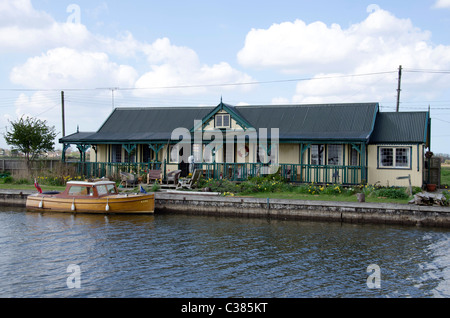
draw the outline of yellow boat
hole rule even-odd
[[[71,181],[66,183],[66,188],[62,193],[54,192],[48,192],[32,194],[27,197],[26,206],[27,210],[31,211],[48,212],[92,213],[154,213],[154,193],[121,194],[118,191],[114,181],[81,182]]]

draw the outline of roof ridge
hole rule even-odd
[[[134,106],[132,107],[115,107],[114,110],[135,110],[162,109],[166,110],[169,109],[203,109],[201,108],[208,109],[216,107],[214,106],[144,106],[140,107],[138,106]]]
[[[306,107],[335,106],[342,106],[340,107],[349,106],[366,105],[364,106],[380,104],[377,102],[363,102],[361,103],[338,103],[308,104],[281,104],[261,105],[243,105],[233,106],[236,107],[242,108],[255,107]]]

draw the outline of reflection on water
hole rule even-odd
[[[221,218],[202,216],[164,215],[145,216],[139,215],[85,215],[28,213],[23,210],[10,208],[0,213],[0,297],[275,297],[279,298],[298,297],[450,297],[450,263],[450,236],[448,230],[413,227],[405,227],[238,218]],[[368,289],[367,281],[370,274],[366,268],[372,264],[379,265],[381,288]],[[67,281],[72,273],[66,269],[73,263],[80,268],[80,288],[68,288]]]

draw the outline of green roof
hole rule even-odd
[[[253,127],[258,128],[279,128],[280,139],[323,140],[367,140],[373,129],[374,122],[378,107],[378,103],[354,103],[352,104],[329,104],[307,105],[285,105],[263,106],[250,106],[236,107],[240,113],[248,120]]]
[[[205,122],[212,119],[215,113],[221,110],[225,110],[244,128],[255,128],[258,132],[259,128],[267,128],[269,134],[271,128],[279,128],[279,135],[280,141],[332,141],[361,141],[368,142],[369,138],[375,142],[388,139],[389,134],[400,139],[408,137],[406,141],[417,140],[417,135],[424,134],[423,125],[410,125],[411,132],[416,131],[414,136],[402,134],[396,135],[396,127],[385,128],[389,126],[408,122],[411,116],[421,122],[419,116],[415,117],[406,113],[399,113],[397,121],[393,121],[389,115],[384,115],[378,111],[378,103],[317,104],[305,105],[272,105],[250,106],[232,106],[221,102],[217,107],[157,107],[135,108],[115,108],[97,132],[90,133],[80,132],[60,139],[60,143],[89,143],[93,144],[110,143],[133,143],[168,142],[174,129],[182,127],[192,131],[195,119]],[[373,132],[375,137],[370,138]]]
[[[429,122],[429,112],[379,112],[376,119],[374,132],[370,138],[370,143],[425,143],[429,137],[427,134]]]

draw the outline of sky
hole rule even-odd
[[[215,106],[221,102],[236,105],[256,105],[379,102],[381,111],[396,111],[400,64],[402,68],[400,80],[400,111],[430,111],[432,122],[431,151],[450,154],[450,28],[450,0],[367,1],[363,0],[325,1],[282,0],[272,1],[251,0],[129,1],[0,0],[0,135],[0,148],[9,148],[3,137],[12,122],[25,115],[44,120],[63,136],[61,92],[64,92],[65,136],[79,131],[97,131],[115,107],[134,107]],[[62,145],[56,142],[55,149],[61,149]]]

